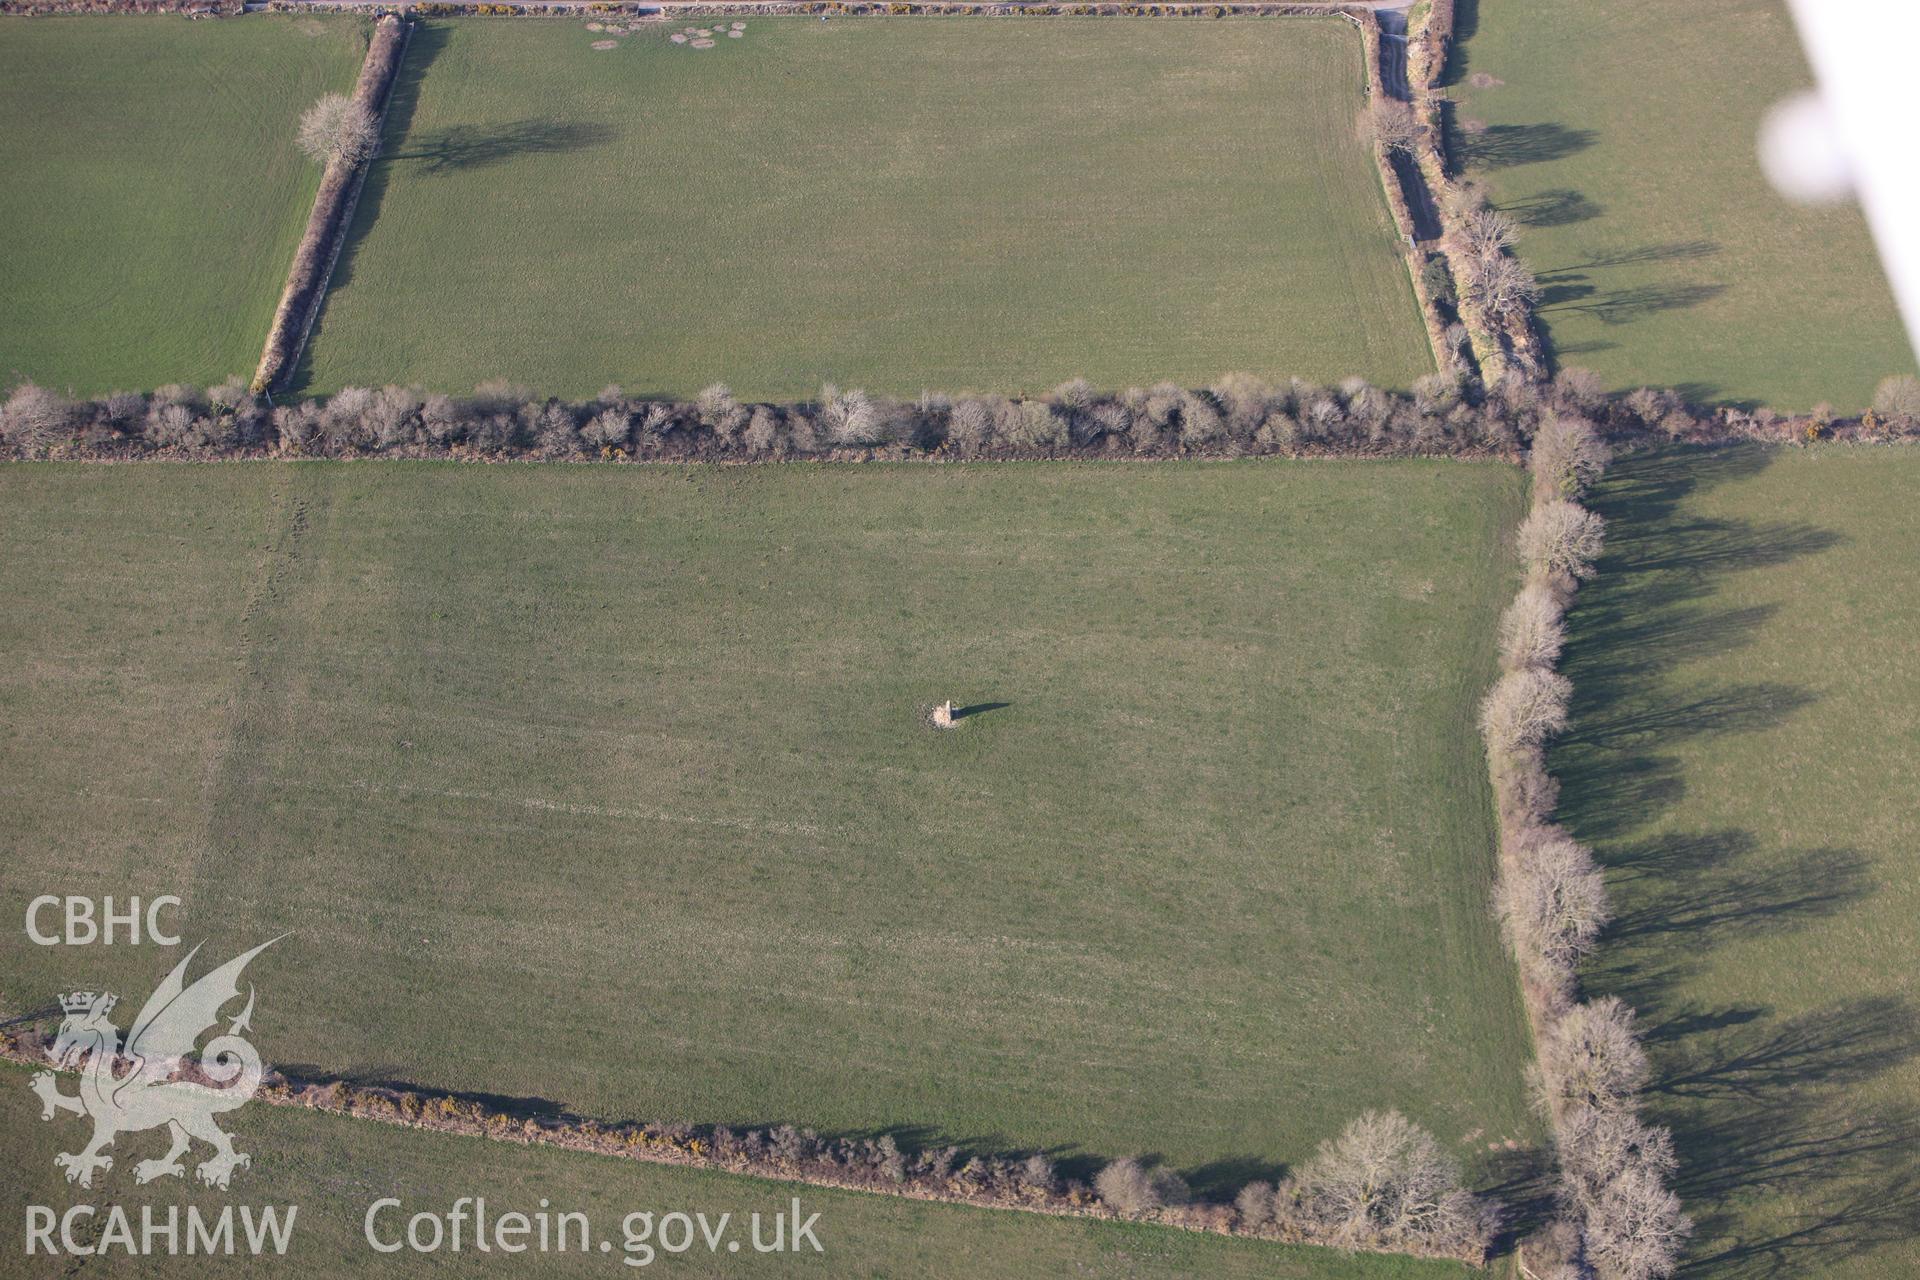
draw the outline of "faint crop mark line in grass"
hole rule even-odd
[[[488,792],[430,788],[356,780],[338,785],[369,793],[417,796],[508,805],[536,811],[681,825],[712,826],[747,831],[786,835],[820,835],[823,829],[812,824],[783,822],[759,822],[721,817],[702,817],[627,807],[558,801],[535,797],[517,797]],[[293,786],[324,789],[324,784],[303,780],[274,777],[251,780],[254,785]]]
[[[260,674],[258,655],[274,651],[269,626],[275,610],[283,605],[312,523],[308,499],[299,491],[307,474],[296,468],[286,468],[278,475],[269,522],[269,544],[254,567],[255,582],[238,626],[238,647],[220,730],[207,736],[208,748],[203,764],[198,807],[198,838],[186,871],[182,894],[185,910],[192,911],[203,881],[203,865],[216,843],[220,801],[244,752],[257,689],[252,688]]]

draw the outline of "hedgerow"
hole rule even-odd
[[[1193,1200],[1184,1178],[1162,1165],[1130,1156],[1107,1163],[1090,1182],[1063,1176],[1044,1153],[997,1155],[939,1145],[910,1151],[892,1137],[830,1137],[788,1124],[748,1129],[669,1122],[610,1122],[564,1113],[515,1113],[474,1097],[332,1079],[299,1079],[269,1070],[256,1097],[272,1105],[297,1106],[397,1125],[658,1163],[707,1168],[834,1187],[1057,1215],[1146,1221],[1175,1228],[1286,1242],[1484,1262],[1496,1207],[1463,1191],[1457,1169],[1430,1135],[1394,1113],[1361,1115],[1281,1187],[1252,1183],[1230,1203]],[[23,1022],[0,1028],[0,1057],[44,1069],[52,1030]],[[179,1078],[218,1088],[189,1062]]]
[[[457,397],[401,386],[344,389],[329,398],[273,404],[237,378],[204,390],[179,385],[77,401],[30,382],[18,383],[0,403],[0,448],[11,457],[105,459],[223,456],[525,458],[565,460],[775,460],[797,458],[1043,458],[1047,457],[1442,456],[1516,459],[1531,443],[1540,462],[1543,500],[1522,533],[1528,553],[1546,556],[1554,573],[1578,576],[1589,568],[1601,529],[1596,518],[1556,495],[1588,482],[1605,460],[1601,437],[1625,446],[1657,441],[1798,443],[1813,439],[1883,442],[1920,438],[1920,418],[1896,391],[1858,419],[1690,407],[1674,392],[1642,389],[1624,397],[1593,398],[1578,371],[1565,371],[1550,385],[1507,378],[1485,395],[1447,375],[1427,375],[1410,394],[1383,390],[1355,377],[1335,385],[1229,374],[1204,389],[1165,383],[1101,393],[1077,378],[1040,397],[924,394],[905,401],[828,385],[814,402],[744,403],[718,383],[693,401],[641,400],[610,386],[589,401],[563,401],[495,380]]]
[[[1529,1274],[1618,1280],[1652,1280],[1672,1274],[1692,1225],[1668,1183],[1675,1166],[1671,1136],[1640,1118],[1640,1096],[1651,1075],[1631,1008],[1614,996],[1582,1002],[1575,967],[1596,943],[1611,915],[1604,880],[1591,852],[1552,820],[1559,790],[1544,764],[1548,742],[1567,725],[1570,683],[1554,669],[1564,641],[1564,614],[1581,580],[1594,574],[1602,549],[1605,522],[1577,501],[1602,474],[1609,452],[1598,428],[1580,412],[1612,413],[1589,378],[1563,377],[1532,437],[1533,506],[1516,539],[1526,582],[1500,621],[1501,675],[1483,704],[1481,721],[1496,798],[1500,853],[1494,904],[1517,967],[1538,1050],[1534,1072],[1535,1098],[1554,1129],[1559,1165],[1559,1220],[1522,1246]],[[1621,407],[1649,430],[1679,411],[1677,397],[1637,391]]]

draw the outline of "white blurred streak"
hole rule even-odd
[[[1800,203],[1836,203],[1854,195],[1854,175],[1836,123],[1818,92],[1809,91],[1777,103],[1763,123],[1760,138],[1760,160],[1767,177],[1783,196]]]
[[[1864,208],[1915,349],[1920,356],[1920,84],[1920,0],[1790,0],[1819,86],[1826,124],[1790,104],[1770,118],[1761,148],[1770,178],[1790,197],[1805,198],[1795,185],[1831,193],[1834,175],[1849,176]]]

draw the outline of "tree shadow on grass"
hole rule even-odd
[[[1717,255],[1721,249],[1719,242],[1707,239],[1648,244],[1635,247],[1589,253],[1584,261],[1557,268],[1555,272],[1573,272],[1676,261],[1693,261]]]
[[[1576,190],[1559,188],[1500,204],[1495,206],[1522,226],[1540,228],[1564,226],[1599,218],[1604,212],[1604,207]]]
[[[1441,76],[1441,83],[1446,86],[1453,86],[1466,81],[1469,71],[1470,43],[1479,26],[1478,0],[1455,0],[1453,39],[1449,46],[1447,61]]]
[[[411,162],[424,174],[438,174],[501,164],[524,156],[565,153],[600,145],[612,137],[614,131],[603,125],[549,118],[531,118],[498,124],[453,126],[409,141],[409,149],[391,157],[394,162]]]
[[[1555,121],[1528,125],[1491,125],[1473,132],[1460,130],[1456,135],[1461,161],[1469,168],[1499,169],[1561,160],[1593,146],[1598,140],[1598,134],[1590,129],[1566,126]]]
[[[1659,822],[1688,790],[1681,759],[1663,749],[1689,739],[1760,732],[1788,722],[1816,696],[1804,687],[1775,681],[1728,681],[1722,667],[1773,618],[1777,604],[1716,605],[1714,596],[1725,577],[1825,553],[1844,544],[1837,532],[1801,523],[1727,519],[1699,514],[1690,501],[1711,486],[1756,474],[1777,456],[1760,448],[1669,449],[1625,459],[1595,497],[1611,536],[1600,576],[1577,600],[1566,669],[1576,685],[1572,730],[1555,749],[1553,766],[1563,785],[1562,818],[1578,837],[1596,842],[1619,913],[1582,976],[1588,991],[1620,995],[1638,1010],[1656,1075],[1647,1095],[1648,1118],[1671,1127],[1682,1162],[1676,1186],[1698,1226],[1684,1274],[1721,1280],[1776,1280],[1823,1273],[1841,1261],[1920,1234],[1920,1118],[1852,1092],[1920,1055],[1920,1020],[1900,998],[1847,995],[1809,1010],[1781,1011],[1759,1001],[1706,1004],[1686,994],[1719,948],[1835,919],[1879,890],[1862,853],[1846,848],[1781,849],[1754,830],[1666,830]]]
[[[1716,283],[1688,283],[1663,285],[1641,285],[1603,291],[1593,286],[1567,287],[1556,292],[1551,289],[1542,296],[1541,312],[1571,312],[1587,314],[1607,325],[1629,324],[1653,314],[1693,308],[1713,300],[1726,292],[1727,286]],[[1585,279],[1575,273],[1562,273],[1555,278],[1562,280]]]

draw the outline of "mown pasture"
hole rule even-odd
[[[1709,5],[1636,0],[1544,5],[1524,0],[1477,0],[1460,6],[1465,38],[1454,65],[1455,138],[1470,177],[1487,182],[1496,203],[1520,223],[1519,251],[1544,287],[1540,314],[1560,365],[1592,368],[1612,389],[1677,385],[1696,400],[1759,403],[1802,412],[1825,400],[1845,414],[1865,408],[1879,379],[1914,365],[1864,220],[1852,205],[1807,208],[1776,195],[1759,167],[1755,139],[1768,108],[1811,82],[1784,0],[1729,0]]]
[[[1078,374],[1110,387],[1168,379],[1199,386],[1230,370],[1335,380],[1356,374],[1402,388],[1433,367],[1374,163],[1353,130],[1365,85],[1360,40],[1335,19],[1208,21],[756,19],[712,50],[671,43],[666,25],[646,27],[601,51],[586,24],[429,20],[415,34],[378,161],[299,380],[309,392],[406,381],[453,393],[502,377],[549,394],[587,396],[614,382],[633,393],[685,397],[718,380],[748,399],[811,398],[825,380],[890,393],[1043,390]]]
[[[1620,994],[1640,1010],[1655,1068],[1649,1114],[1675,1129],[1681,1162],[1676,1188],[1699,1223],[1688,1273],[1717,1280],[1776,1275],[1888,1280],[1920,1269],[1913,1210],[1920,1091],[1913,925],[1920,902],[1913,781],[1920,768],[1920,654],[1913,642],[1913,601],[1920,597],[1920,541],[1910,516],[1920,457],[1896,448],[1830,447],[1799,451],[1750,448],[1649,454],[1618,462],[1595,501],[1612,522],[1610,551],[1574,608],[1567,673],[1575,684],[1573,726],[1555,754],[1568,824],[1607,864],[1619,916],[1586,975],[1592,991]]]
[[[1490,813],[1472,709],[1492,670],[1493,618],[1513,586],[1503,539],[1522,506],[1522,478],[1506,467],[1440,461],[721,468],[701,469],[300,463],[121,468],[25,464],[0,471],[5,561],[5,650],[21,656],[0,679],[6,901],[47,893],[184,894],[184,932],[216,954],[292,931],[258,966],[258,1029],[272,1061],[328,1072],[556,1102],[590,1115],[809,1125],[1084,1159],[1158,1151],[1215,1192],[1296,1161],[1363,1107],[1402,1107],[1487,1177],[1538,1136],[1521,1083],[1529,1052],[1512,975],[1489,917]],[[174,959],[165,949],[35,948],[16,931],[0,939],[10,1007],[25,1011],[78,984],[144,990]],[[945,697],[977,710],[949,734],[923,727],[921,709]]]
[[[8,20],[0,29],[0,218],[7,244],[0,256],[0,386],[25,378],[85,396],[186,382],[202,385],[253,373],[319,179],[319,170],[297,151],[293,137],[299,113],[324,92],[351,90],[365,46],[365,29],[356,19],[258,16],[204,23],[164,15],[109,21],[87,17]]]

